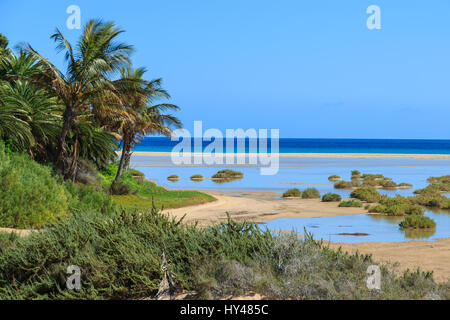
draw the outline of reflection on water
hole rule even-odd
[[[404,232],[405,238],[413,240],[424,240],[428,239],[433,236],[436,232],[435,228],[431,229],[402,229],[400,230]]]
[[[427,230],[400,229],[398,225],[403,218],[399,217],[366,214],[352,215],[333,217],[309,218],[282,218],[273,220],[261,225],[262,229],[293,231],[303,235],[305,229],[313,234],[315,239],[319,239],[328,240],[336,242],[357,243],[362,242],[398,242],[414,240],[432,240],[438,238],[446,238],[450,236],[450,213],[442,211],[438,211],[425,211],[425,215],[435,220],[437,225],[435,229]],[[350,234],[369,234],[362,236],[353,236]]]

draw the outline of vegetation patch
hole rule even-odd
[[[65,189],[53,174],[51,167],[40,165],[31,159],[28,155],[15,153],[6,153],[4,145],[0,140],[0,226],[4,227],[19,228],[37,228],[57,222],[59,219],[68,215],[69,211]]]
[[[193,175],[189,178],[193,181],[203,181],[204,179],[204,177],[200,174],[197,174]]]
[[[243,178],[243,173],[241,172],[236,171],[228,169],[224,169],[226,170],[221,170],[219,171],[215,174],[212,177],[213,180],[230,181]]]
[[[336,175],[332,175],[328,177],[328,180],[331,181],[339,181],[343,179],[339,176],[337,175]]]
[[[172,181],[179,181],[180,179],[181,178],[177,175],[171,175],[167,177],[167,180]]]
[[[340,202],[339,207],[362,207],[362,203],[360,201],[352,200],[348,200]]]
[[[334,202],[334,201],[338,202],[342,199],[340,195],[333,193],[327,193],[323,195],[322,200],[324,202]]]
[[[434,220],[430,218],[425,216],[415,215],[410,215],[412,216],[408,216],[398,225],[402,228],[426,229],[435,228],[436,224]]]
[[[288,190],[283,193],[282,197],[286,198],[293,197],[301,197],[302,193],[298,188],[293,188]]]
[[[436,284],[431,273],[407,271],[398,277],[386,267],[381,265],[381,285],[384,290],[369,290],[366,284],[367,268],[374,263],[370,255],[352,254],[330,248],[315,240],[306,232],[304,241],[295,234],[275,236],[253,224],[233,222],[230,218],[227,223],[202,229],[184,224],[154,210],[145,214],[123,211],[107,216],[78,213],[52,227],[25,237],[1,242],[5,237],[1,235],[0,276],[0,299],[133,299],[154,297],[163,276],[161,265],[163,251],[169,261],[167,268],[174,278],[177,291],[197,292],[197,298],[219,299],[229,295],[243,294],[252,291],[270,299],[424,299],[431,296],[445,299],[449,298],[449,284]],[[70,264],[81,267],[81,290],[68,290],[66,286],[67,268]]]
[[[303,190],[302,194],[302,198],[305,199],[321,198],[320,197],[320,192],[315,188],[308,188],[304,190]]]
[[[377,202],[380,201],[381,197],[380,193],[373,187],[362,187],[353,191],[350,195],[353,199],[354,198],[371,203]]]

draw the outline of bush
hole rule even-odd
[[[334,187],[338,189],[352,189],[360,186],[360,181],[355,179],[350,182],[346,181],[339,181],[334,184]]]
[[[282,197],[286,198],[289,197],[301,197],[302,193],[301,192],[298,188],[292,188],[283,193]]]
[[[318,190],[315,188],[306,188],[302,193],[302,198],[305,199],[320,198],[320,194]]]
[[[196,181],[200,181],[204,179],[204,177],[200,174],[195,174],[194,176],[193,174],[190,178],[191,180]]]
[[[333,193],[327,193],[322,197],[322,201],[324,202],[328,202],[341,201],[341,199],[342,199],[340,195]]]
[[[180,180],[179,176],[175,175],[171,175],[166,178],[171,181],[176,181]]]
[[[382,196],[379,205],[374,206],[369,209],[369,212],[374,213],[372,212],[382,213],[386,214],[390,216],[415,215],[423,215],[425,210],[421,206],[412,204],[409,199],[399,195],[395,197]]]
[[[401,228],[413,228],[420,229],[431,228],[435,228],[436,224],[434,220],[430,218],[425,216],[415,215],[411,215],[406,217],[405,218],[399,225]]]
[[[383,188],[392,189],[397,188],[397,184],[391,180],[387,179],[383,180],[382,180],[379,182],[380,184]]]
[[[117,206],[114,202],[112,196],[104,191],[93,186],[87,185],[78,185],[70,181],[67,181],[63,184],[66,190],[66,194],[70,212],[83,212],[87,211],[100,214],[110,214],[114,212],[119,208]]]
[[[435,283],[431,273],[406,271],[400,278],[381,264],[382,290],[369,290],[366,285],[368,266],[374,263],[370,255],[352,254],[332,249],[315,240],[306,232],[304,240],[299,239],[297,234],[275,236],[269,231],[263,231],[255,225],[246,223],[235,223],[231,219],[220,225],[202,229],[180,223],[154,210],[143,214],[128,212],[119,212],[107,217],[86,212],[76,214],[52,227],[15,240],[5,239],[7,245],[0,256],[0,299],[134,299],[154,297],[163,276],[161,268],[161,256],[164,250],[168,263],[167,268],[174,276],[178,291],[198,292],[200,298],[220,299],[229,295],[256,292],[270,299],[424,299],[431,295],[441,299],[449,299],[448,285]],[[81,290],[66,290],[67,268],[71,264],[81,268]]]
[[[348,200],[346,201],[342,201],[339,205],[339,207],[362,207],[362,203],[359,201],[352,200]]]
[[[221,170],[212,176],[213,179],[239,179],[243,178],[243,173],[236,171],[228,169],[224,169],[226,170]]]
[[[412,184],[406,183],[400,183],[399,182],[398,187],[403,188],[412,188],[413,186]]]
[[[375,188],[371,187],[362,187],[353,191],[350,195],[353,199],[354,198],[371,203],[376,202],[377,202],[381,199],[381,195],[379,193]]]
[[[328,180],[331,181],[339,181],[343,179],[339,176],[337,175],[336,175],[332,175],[328,177]]]
[[[12,153],[6,155],[3,144],[0,145],[0,226],[4,227],[21,228],[37,228],[54,223],[62,217],[68,215],[68,205],[64,187],[58,183],[57,179],[52,174],[51,168],[39,164],[26,155]]]
[[[121,180],[117,182],[112,184],[110,188],[110,193],[113,195],[126,195],[137,192],[134,190],[133,189],[133,185],[127,181],[122,179]]]

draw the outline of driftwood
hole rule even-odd
[[[159,286],[158,291],[155,297],[158,300],[170,300],[173,298],[175,290],[175,285],[173,279],[173,278],[168,267],[167,259],[166,258],[165,253],[163,250],[162,257],[162,263],[161,267],[163,272],[163,278]]]

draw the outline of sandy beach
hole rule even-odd
[[[215,197],[217,201],[195,206],[172,209],[168,209],[164,211],[178,218],[186,214],[185,222],[197,221],[201,227],[214,224],[227,220],[227,212],[236,221],[249,221],[260,223],[283,217],[327,217],[366,213],[367,211],[362,208],[341,208],[337,206],[336,202],[321,202],[320,199],[299,199],[295,198],[287,199],[279,199],[280,195],[278,193],[266,192],[242,191],[202,191]]]
[[[225,157],[243,157],[241,156],[254,157],[259,155],[268,156],[290,157],[313,158],[357,158],[368,159],[372,158],[377,159],[403,158],[418,159],[450,159],[450,154],[388,154],[366,153],[289,153],[259,154],[251,153],[247,154],[237,153],[224,153],[220,154],[198,153],[191,153],[192,157],[206,156]],[[144,152],[136,151],[132,155],[139,156],[164,156],[169,157],[173,154],[170,152]],[[120,154],[120,150],[116,153]]]
[[[322,202],[318,199],[278,199],[279,194],[267,192],[238,191],[205,191],[217,198],[215,202],[194,206],[168,210],[164,211],[179,218],[186,214],[184,221],[188,223],[197,221],[201,227],[225,221],[227,212],[237,221],[245,220],[260,223],[283,217],[327,217],[366,213],[368,212],[362,208],[340,208],[333,202],[328,203]],[[357,250],[362,253],[371,254],[376,262],[388,263],[398,271],[402,271],[407,269],[414,270],[418,267],[427,271],[434,270],[434,276],[437,281],[446,281],[450,279],[450,238],[433,241],[383,242],[345,243],[329,243],[329,246],[336,249],[340,247],[345,251],[352,252]]]

